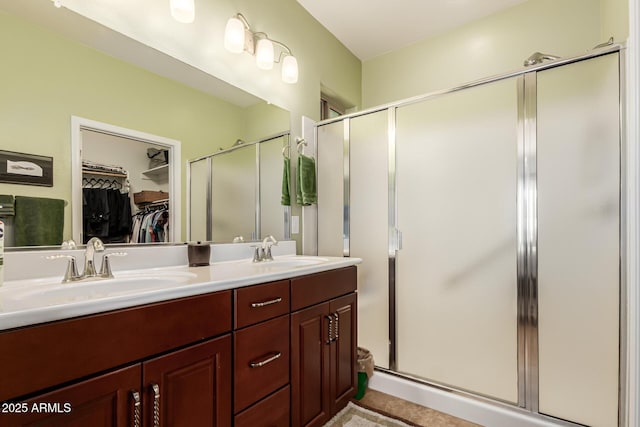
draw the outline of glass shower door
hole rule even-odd
[[[620,139],[618,54],[611,54],[540,72],[537,76],[538,305],[539,319],[539,411],[543,413],[593,426],[618,426],[620,261]]]
[[[402,236],[402,245],[397,254],[396,298],[397,302],[397,370],[435,382],[513,403],[518,402],[518,377],[516,204],[518,140],[517,91],[516,79],[512,78],[447,94],[398,108],[396,112],[397,212],[397,223]]]

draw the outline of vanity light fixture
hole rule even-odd
[[[281,72],[282,81],[291,84],[298,82],[298,66],[297,61],[288,47],[280,42],[269,38],[267,34],[263,32],[253,32],[246,19],[242,14],[239,13],[228,20],[225,30],[224,45],[227,50],[233,53],[241,53],[245,51],[256,57],[256,64],[258,68],[266,70],[272,70],[274,62],[282,63]],[[276,45],[280,51],[278,56],[275,55],[275,49]]]
[[[170,0],[170,9],[172,17],[177,21],[183,23],[192,23],[195,18],[195,7],[194,0]]]

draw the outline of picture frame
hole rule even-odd
[[[53,187],[53,157],[31,154],[0,150],[0,182],[13,184],[42,186]]]

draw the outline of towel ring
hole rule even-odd
[[[306,146],[308,145],[306,141],[302,138],[298,138],[296,139],[297,145],[297,150],[299,154],[303,154],[304,146]]]
[[[282,156],[285,158],[290,158],[290,145],[288,144],[282,148]],[[287,152],[285,155],[285,151]]]

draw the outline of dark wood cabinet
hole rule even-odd
[[[346,405],[356,390],[356,267],[348,267],[291,279],[173,300],[0,332],[0,426],[203,427],[256,427],[321,426]]]
[[[357,333],[356,314],[357,298],[355,292],[355,267],[309,277],[316,281],[320,278],[332,281],[329,287],[333,286],[339,292],[350,292],[345,295],[322,302],[291,314],[291,386],[292,390],[291,417],[293,427],[311,427],[322,426],[334,415],[347,405],[350,398],[355,395],[357,383],[356,347]],[[300,295],[295,297],[304,306],[307,302],[334,296],[324,290],[310,289],[312,297],[306,297],[301,294],[306,292],[303,281],[294,288],[292,279],[292,301],[295,288]],[[323,296],[316,296],[323,291]]]
[[[0,425],[7,427],[50,426],[87,427],[85,426],[124,427],[135,426],[136,415],[139,421],[142,415],[140,387],[141,365],[132,366],[115,371],[19,402],[3,402],[3,412],[0,416]]]
[[[143,363],[144,416],[145,426],[162,427],[230,427],[232,422],[231,405],[231,335],[224,336],[201,344],[191,346],[148,361]]]

